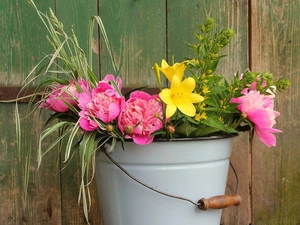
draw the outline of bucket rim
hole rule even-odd
[[[218,135],[205,136],[197,137],[183,137],[169,138],[164,138],[160,137],[154,138],[153,142],[170,142],[187,141],[199,141],[210,140],[225,139],[232,138],[236,136],[238,136],[238,134],[222,134]]]
[[[160,137],[155,137],[153,140],[153,142],[176,142],[193,141],[206,141],[211,140],[226,139],[233,138],[239,135],[238,133],[232,133],[228,134],[221,134],[208,136],[194,137],[178,137],[174,138]],[[125,139],[125,142],[133,142],[133,139]]]

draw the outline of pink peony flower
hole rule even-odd
[[[147,93],[140,91],[136,91],[131,93],[130,97],[126,103],[120,114],[118,118],[118,126],[122,133],[125,133],[125,138],[132,138],[135,143],[142,145],[148,144],[152,142],[154,137],[150,135],[163,127],[163,123],[159,118],[163,117],[162,107],[161,103],[157,99],[159,95],[152,96]]]
[[[274,95],[263,95],[259,92],[255,90],[248,91],[246,90],[241,91],[244,95],[240,97],[236,98],[232,98],[230,102],[239,104],[237,107],[245,117],[249,120],[254,123],[254,129],[257,135],[263,143],[265,143],[268,147],[276,145],[276,139],[274,133],[281,132],[279,129],[272,128],[276,123],[275,118],[280,115],[278,111],[274,111]]]
[[[78,86],[82,89],[79,91],[85,91],[88,89],[88,85],[86,81],[84,80],[74,81],[76,80],[70,80],[68,85],[64,85],[58,84],[58,83],[51,87],[52,91],[49,95],[45,102],[41,103],[39,107],[41,108],[45,108],[52,111],[59,112],[65,112],[69,110],[69,108],[66,103],[66,102],[70,104],[71,105],[76,106],[79,93],[77,89],[77,85]]]
[[[81,110],[79,113],[80,118],[79,123],[84,130],[91,131],[95,130],[99,128],[99,124],[97,121],[97,119],[101,120],[104,123],[108,123],[112,121],[117,118],[125,102],[124,97],[119,95],[115,89],[109,83],[109,81],[104,79],[103,81],[100,81],[95,89],[93,89],[91,93],[87,92],[81,93],[78,100],[79,104],[78,105]],[[117,85],[120,87],[122,85]]]

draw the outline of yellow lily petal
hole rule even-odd
[[[165,104],[170,105],[168,104],[173,104],[173,101],[171,96],[172,96],[171,90],[166,88],[162,90],[159,94],[159,96]]]
[[[186,65],[183,63],[175,63],[177,64],[175,68],[175,73],[180,79],[181,81],[182,79],[184,74],[185,68],[186,70]]]
[[[162,72],[171,83],[173,76],[175,75],[175,71],[172,67],[168,67],[164,69],[161,69]]]
[[[172,82],[172,79],[174,75],[178,76],[180,80],[182,80],[186,66],[185,65],[183,62],[179,63],[175,63],[175,64],[171,66],[163,59],[161,63],[161,67],[158,67],[160,71],[164,74],[169,81]]]
[[[170,89],[174,91],[175,89],[179,88],[181,83],[182,83],[179,78],[178,76],[174,76],[172,79],[171,86],[170,84]]]
[[[166,68],[169,67],[169,64],[163,59],[162,58],[161,66],[164,70]]]
[[[192,93],[190,92],[194,91],[196,84],[194,79],[190,77],[186,78],[186,79],[182,81],[181,86],[182,91],[186,93]]]
[[[172,105],[167,105],[166,110],[166,118],[170,118],[176,111],[177,107],[175,105],[171,104]]]
[[[193,103],[198,103],[203,101],[204,99],[204,97],[200,95],[195,93],[191,93],[191,95],[190,93],[188,97],[189,101],[191,101]]]
[[[180,111],[184,114],[188,116],[195,116],[196,112],[195,106],[189,101],[187,100],[189,99],[182,99],[182,101],[177,106]]]

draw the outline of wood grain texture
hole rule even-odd
[[[53,168],[50,160],[45,161],[37,174],[36,156],[32,156],[30,167],[32,173],[30,177],[29,184],[27,201],[25,203],[23,194],[24,182],[24,172],[26,151],[30,146],[35,150],[37,146],[35,142],[41,131],[41,124],[36,120],[37,114],[22,123],[25,128],[22,133],[23,136],[22,151],[19,159],[16,147],[15,120],[14,119],[14,104],[6,104],[0,103],[0,110],[1,117],[0,122],[1,132],[0,155],[0,171],[1,175],[0,188],[0,224],[14,225],[25,224],[61,224],[61,218],[60,181],[58,171],[48,168]],[[0,23],[0,81],[1,85],[20,86],[22,81],[33,67],[41,58],[44,52],[47,48],[41,40],[40,32],[45,33],[43,26],[39,21],[34,11],[26,1],[12,0],[1,2],[0,12],[1,16]],[[41,10],[49,7],[53,7],[53,1],[41,1],[36,3]],[[20,104],[20,113],[24,113],[27,105]],[[50,153],[49,158],[54,158],[56,156]],[[45,121],[45,114],[42,120]]]
[[[299,62],[300,53],[299,49],[300,43],[299,38],[300,14],[299,16],[300,5],[299,1],[287,0],[289,1],[274,0],[252,0],[252,15],[251,19],[252,23],[252,70],[267,70],[273,73],[275,77],[284,77],[290,79],[292,83],[291,88],[277,99],[276,104],[276,109],[281,112],[281,116],[278,118],[276,128],[283,130],[283,134],[277,134],[277,146],[271,149],[263,147],[259,142],[255,142],[253,154],[253,220],[254,224],[262,225],[269,224],[300,224],[300,195],[299,191],[300,185],[300,170],[299,137],[300,133],[299,122],[299,104],[300,100],[299,89],[300,91],[299,73],[300,69]]]
[[[235,36],[229,46],[225,47],[221,53],[229,56],[220,60],[218,72],[230,78],[237,71],[242,72],[248,68],[248,1],[224,1],[220,0],[206,1],[191,0],[187,2],[178,0],[168,1],[168,51],[168,59],[170,62],[174,54],[175,58],[175,61],[181,61],[185,57],[191,56],[194,53],[185,46],[186,43],[195,43],[195,38],[192,33],[198,30],[197,25],[203,23],[207,18],[211,17],[215,19],[216,26],[214,30],[216,32],[220,32],[222,28],[232,28],[235,32]]]
[[[99,11],[107,30],[107,34],[111,42],[115,62],[119,70],[119,74],[123,79],[124,86],[139,87],[143,85],[156,86],[156,79],[152,67],[153,63],[157,62],[166,57],[166,26],[165,5],[165,1],[157,0],[148,1],[130,0],[121,0],[119,1],[99,1]],[[114,73],[103,41],[101,41],[101,73],[102,77],[109,73]]]
[[[45,50],[49,50],[49,46],[45,45],[44,38],[46,30],[40,22],[36,14],[27,1],[13,0],[1,0],[0,15],[1,15],[0,24],[0,61],[1,59],[0,68],[0,85],[20,86],[30,70],[35,66],[44,55]],[[36,4],[42,11],[49,7],[53,7],[53,1],[37,1]],[[38,34],[43,33],[43,36]]]
[[[14,104],[0,104],[0,111],[1,115],[6,115],[4,120],[0,121],[1,132],[0,161],[0,194],[1,198],[0,205],[0,224],[14,225],[25,224],[30,224],[34,225],[43,224],[50,224],[54,225],[61,224],[61,200],[59,170],[53,168],[53,162],[51,159],[55,159],[55,153],[50,153],[48,156],[50,160],[46,158],[37,173],[37,155],[33,155],[31,159],[30,168],[31,173],[29,181],[28,193],[26,203],[24,200],[24,173],[26,153],[28,148],[37,149],[37,145],[36,141],[41,131],[42,123],[37,122],[37,114],[22,122],[22,126],[26,128],[22,133],[22,151],[19,159],[16,147],[16,141],[14,115]],[[23,115],[27,107],[27,104],[20,104],[20,114]],[[42,121],[45,120],[47,115],[42,115]],[[46,140],[45,145],[50,144]]]
[[[223,74],[229,78],[237,71],[242,71],[248,68],[248,3],[247,1],[223,1],[219,0],[209,1],[203,1],[191,0],[187,1],[173,0],[168,2],[167,10],[168,32],[168,58],[170,62],[174,54],[176,62],[181,60],[185,57],[190,56],[191,51],[185,45],[185,43],[195,43],[194,36],[191,34],[197,30],[197,25],[204,22],[209,17],[214,18],[216,25],[215,32],[220,32],[222,28],[233,28],[235,32],[235,36],[230,45],[225,48],[222,53],[228,55],[225,59],[221,60],[217,72]],[[224,210],[221,223],[225,225],[232,225],[249,224],[251,211],[249,210],[250,202],[249,190],[250,174],[250,168],[248,163],[249,159],[248,138],[247,134],[242,134],[234,139],[233,152],[231,160],[239,176],[239,192],[243,199],[243,203],[238,207],[231,207]],[[229,195],[235,193],[236,181],[233,171],[229,170],[228,184],[226,193]]]

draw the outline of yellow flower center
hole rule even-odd
[[[172,99],[174,103],[180,103],[183,96],[183,93],[181,92],[175,92],[177,93],[172,93],[171,95],[171,99]]]

